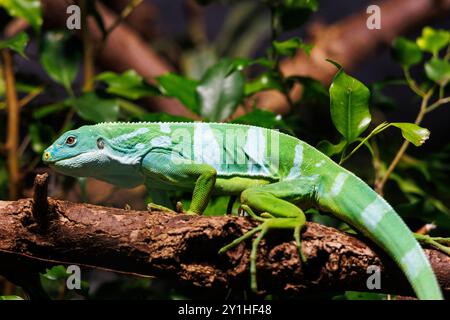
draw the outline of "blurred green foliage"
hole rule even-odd
[[[405,79],[387,79],[368,86],[350,75],[336,62],[337,71],[329,89],[313,78],[296,76],[284,77],[279,68],[280,58],[293,55],[299,50],[310,53],[313,47],[297,37],[286,39],[279,37],[285,32],[302,26],[310,15],[319,9],[319,0],[246,1],[229,3],[230,11],[217,38],[199,47],[187,47],[181,52],[180,61],[181,72],[161,75],[151,85],[132,69],[120,74],[110,71],[102,72],[92,79],[95,83],[94,90],[85,93],[77,80],[82,65],[83,47],[74,34],[65,30],[50,31],[41,30],[42,15],[39,1],[13,0],[0,0],[0,4],[10,16],[24,18],[34,29],[34,37],[38,42],[38,58],[33,57],[51,80],[44,84],[16,75],[18,93],[22,99],[34,93],[51,96],[62,87],[65,92],[48,99],[31,101],[22,113],[23,146],[21,150],[21,161],[26,176],[41,165],[39,161],[41,152],[62,132],[80,125],[108,121],[193,121],[193,119],[147,111],[141,99],[147,97],[170,97],[178,100],[201,121],[228,121],[277,129],[292,135],[308,132],[309,136],[300,137],[358,174],[370,184],[376,183],[377,178],[385,174],[388,165],[400,146],[400,135],[396,136],[395,143],[380,133],[391,126],[400,129],[403,138],[417,146],[422,145],[431,133],[417,124],[402,122],[388,123],[373,115],[375,108],[378,114],[397,108],[396,98],[385,94],[385,88],[393,86],[408,86],[420,99],[429,94],[428,113],[441,106],[448,95],[448,83],[450,79],[449,49],[450,33],[446,30],[437,30],[426,26],[418,39],[397,38],[392,45],[392,57],[404,71]],[[437,235],[450,232],[450,144],[443,149],[430,154],[418,153],[418,157],[406,154],[401,158],[386,187],[385,195],[411,226],[416,229],[427,222],[437,225],[432,232]],[[52,299],[156,298],[178,298],[182,296],[171,288],[160,289],[161,282],[133,277],[117,276],[113,280],[101,282],[95,290],[91,290],[87,279],[83,279],[81,290],[73,292],[65,290],[66,270],[64,266],[56,266],[40,276],[43,288]],[[276,90],[285,95],[290,104],[290,113],[283,115],[256,108],[254,96],[264,90]],[[14,37],[0,41],[0,50],[7,48],[24,57],[29,36],[23,31]],[[224,214],[230,198],[218,197],[212,200],[206,211],[206,215]],[[333,299],[384,299],[385,295],[349,292],[335,295]],[[8,176],[4,158],[0,158],[0,199],[7,198]],[[349,231],[348,226],[330,217],[314,212],[311,219]],[[257,46],[269,33],[272,37],[264,56],[251,56]],[[4,81],[0,78],[0,121],[6,124]],[[89,1],[88,14],[94,17],[106,36],[102,19],[95,7],[95,1]],[[301,84],[304,90],[301,99],[294,101],[287,95],[294,84]],[[250,105],[245,115],[230,120],[239,105]],[[187,206],[190,195],[178,192],[172,195],[173,202],[180,200]],[[316,113],[323,123],[319,126],[304,117],[305,111],[310,114]],[[410,68],[415,68],[420,80],[414,80],[410,74]],[[9,295],[0,299],[22,299],[17,296]],[[266,10],[257,10],[259,2],[266,6]],[[2,126],[0,141],[4,141],[5,133]],[[238,202],[233,207],[233,213],[237,214]],[[197,1],[205,5],[215,1]],[[364,147],[370,152],[363,152],[360,147]],[[363,135],[370,128],[370,134]]]

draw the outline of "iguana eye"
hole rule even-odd
[[[70,146],[70,145],[74,145],[76,142],[76,138],[74,136],[70,136],[66,139],[65,143]]]
[[[103,149],[104,147],[104,142],[102,138],[98,138],[97,141],[97,146],[99,149]]]

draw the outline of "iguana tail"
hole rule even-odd
[[[364,234],[388,253],[399,266],[405,274],[419,299],[443,299],[441,291],[431,266],[421,247],[409,229],[400,217],[388,203],[364,182],[349,171],[339,168],[338,173],[334,175],[328,173],[323,179],[322,184],[318,191],[319,204],[323,209],[331,212],[337,217],[351,225]]]

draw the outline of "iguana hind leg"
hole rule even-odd
[[[253,242],[250,257],[250,264],[251,286],[252,290],[257,291],[256,268],[256,257],[258,245],[268,231],[272,229],[293,229],[295,242],[302,262],[306,262],[306,259],[302,252],[301,246],[300,233],[306,222],[305,216],[302,210],[291,202],[296,202],[308,199],[311,195],[312,189],[306,186],[298,187],[303,181],[292,181],[282,182],[250,188],[244,191],[241,196],[242,209],[248,213],[253,218],[261,222],[261,224],[226,246],[223,247],[218,253],[222,253],[235,246],[247,239],[251,238],[254,234],[259,233]],[[254,210],[260,214],[257,215]]]

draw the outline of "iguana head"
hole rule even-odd
[[[85,126],[77,129],[68,131],[60,136],[53,144],[44,151],[42,158],[43,162],[49,165],[54,169],[59,172],[67,175],[80,177],[81,176],[93,176],[97,167],[98,170],[108,160],[103,151],[105,145],[104,141],[91,126]]]

